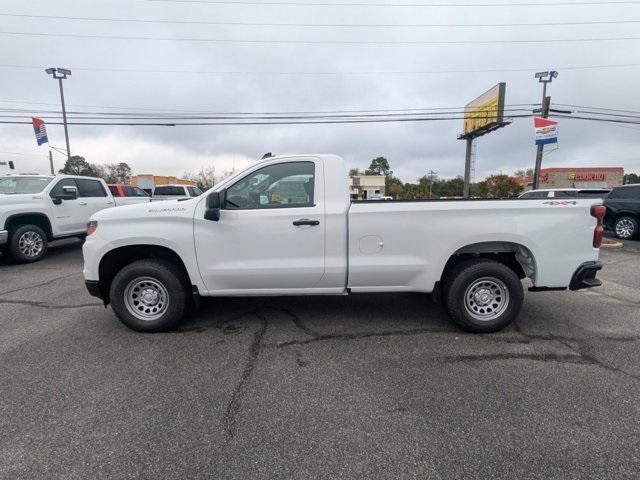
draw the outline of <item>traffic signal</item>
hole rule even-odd
[[[15,169],[14,164],[14,162],[13,161],[9,161],[8,164],[10,169],[13,169],[11,170]]]

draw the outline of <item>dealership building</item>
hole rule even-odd
[[[543,189],[554,188],[606,188],[610,189],[623,184],[624,167],[554,167],[541,169],[539,181],[539,188]],[[523,183],[526,183],[527,189],[531,189],[533,181],[532,177],[527,177]]]

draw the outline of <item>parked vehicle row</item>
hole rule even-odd
[[[513,321],[523,305],[523,277],[530,278],[533,291],[589,288],[601,285],[595,274],[601,267],[598,259],[603,230],[604,207],[600,198],[563,201],[535,200],[350,201],[344,160],[334,155],[308,155],[304,156],[271,157],[222,182],[199,197],[100,211],[92,217],[83,249],[85,282],[89,292],[111,306],[120,320],[134,330],[150,332],[172,329],[182,320],[191,301],[200,296],[336,295],[364,292],[435,292],[456,324],[466,330],[476,332],[497,332]],[[558,225],[571,225],[559,230]]]

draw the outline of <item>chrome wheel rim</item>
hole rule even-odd
[[[157,320],[167,311],[169,303],[169,296],[166,288],[159,280],[149,277],[138,277],[130,282],[125,289],[124,293],[126,309],[136,318],[145,321],[150,321]]]
[[[474,281],[465,291],[464,302],[467,313],[473,318],[480,321],[490,321],[495,319],[504,313],[509,304],[509,292],[505,284],[500,280],[494,277],[484,277]]]
[[[31,258],[36,257],[42,253],[44,247],[44,243],[43,239],[39,233],[35,231],[26,231],[19,237],[18,244],[19,251],[24,255]]]
[[[628,238],[632,235],[634,228],[633,222],[630,219],[624,218],[616,222],[615,229],[617,235],[622,238]]]

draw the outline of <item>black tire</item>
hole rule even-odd
[[[23,225],[10,230],[9,234],[8,251],[13,260],[17,263],[30,263],[38,261],[43,258],[47,251],[48,247],[48,241],[45,232],[39,227],[35,225]],[[24,244],[28,241],[30,244]]]
[[[467,332],[484,333],[496,332],[506,327],[516,318],[523,304],[524,293],[522,284],[517,274],[510,268],[496,261],[484,259],[473,259],[460,263],[446,275],[443,302],[446,310],[456,325]]]
[[[615,220],[614,230],[616,237],[620,239],[627,240],[632,239],[638,237],[639,230],[640,230],[638,221],[639,220],[632,216],[623,216]]]
[[[159,332],[171,330],[181,323],[189,305],[189,296],[188,283],[182,271],[172,263],[161,260],[149,259],[137,261],[126,266],[118,272],[111,284],[110,291],[110,301],[113,309],[120,321],[133,330],[140,332]],[[148,292],[153,296],[154,291],[158,294],[159,302],[152,306],[146,305],[140,302],[143,293]],[[138,292],[138,305],[135,304],[135,297],[128,301],[129,294],[136,295],[135,287],[140,285]],[[157,318],[140,318],[140,316],[153,315],[153,311],[146,312],[150,309],[158,309]],[[166,295],[166,304],[161,302]],[[130,308],[138,314],[133,314]]]

